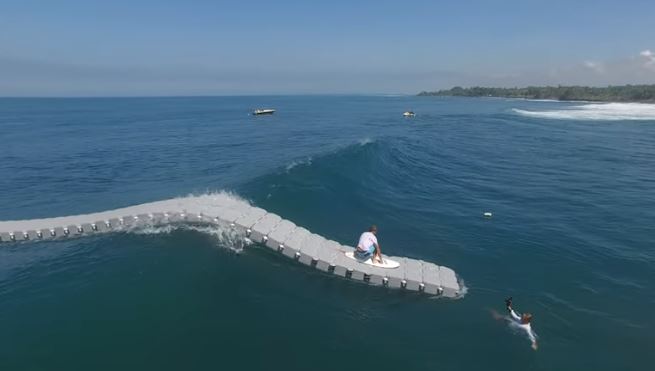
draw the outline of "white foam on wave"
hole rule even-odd
[[[286,171],[287,173],[291,171],[293,169],[299,166],[308,166],[312,164],[313,157],[309,156],[303,159],[295,160],[290,163],[286,166]]]
[[[514,112],[525,116],[551,119],[586,120],[601,120],[605,121],[612,120],[655,120],[655,104],[635,103],[595,103],[591,104],[578,105],[559,110],[533,111],[514,108]]]
[[[371,137],[367,137],[360,139],[358,142],[360,146],[364,146],[368,144],[376,142],[374,141],[376,140],[369,138]]]
[[[244,234],[240,234],[233,228],[223,222],[219,222],[208,225],[175,224],[155,225],[146,225],[128,229],[127,231],[132,233],[145,235],[154,234],[170,234],[177,230],[190,230],[209,235],[216,241],[216,246],[229,249],[237,253],[242,252],[244,248],[253,243]],[[167,201],[176,201],[182,203],[187,203],[192,202],[210,205],[214,202],[218,202],[221,204],[231,203],[249,205],[252,203],[231,191],[220,190],[222,191],[208,191],[200,193],[194,193]]]
[[[236,253],[241,253],[248,246],[253,245],[252,241],[242,234],[240,234],[233,229],[226,225],[221,224],[203,225],[196,225],[178,224],[174,225],[169,224],[158,226],[145,226],[131,230],[132,233],[143,235],[160,235],[158,234],[168,235],[178,230],[189,230],[208,235],[216,242],[215,246],[228,249]]]

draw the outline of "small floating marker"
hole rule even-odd
[[[488,212],[484,212],[483,215],[486,218],[490,218],[494,215],[492,213],[487,211]]]

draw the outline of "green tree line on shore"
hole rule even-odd
[[[598,87],[576,86],[542,86],[544,87],[533,86],[518,88],[473,87],[465,88],[457,86],[451,89],[430,92],[424,91],[418,94],[420,96],[451,96],[474,97],[495,97],[537,99],[570,100],[598,101],[609,102],[655,102],[655,84],[650,85],[629,85]]]

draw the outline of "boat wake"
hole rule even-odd
[[[513,112],[524,116],[541,118],[567,120],[600,120],[604,121],[617,120],[655,120],[655,104],[635,103],[596,103],[592,104],[576,105],[568,108],[557,110],[535,111],[513,108]]]

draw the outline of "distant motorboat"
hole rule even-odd
[[[253,111],[253,115],[269,115],[274,113],[275,111],[275,109],[255,109],[257,110]]]
[[[415,115],[415,113],[411,111],[407,111],[403,113],[403,116],[406,117],[414,117]]]

